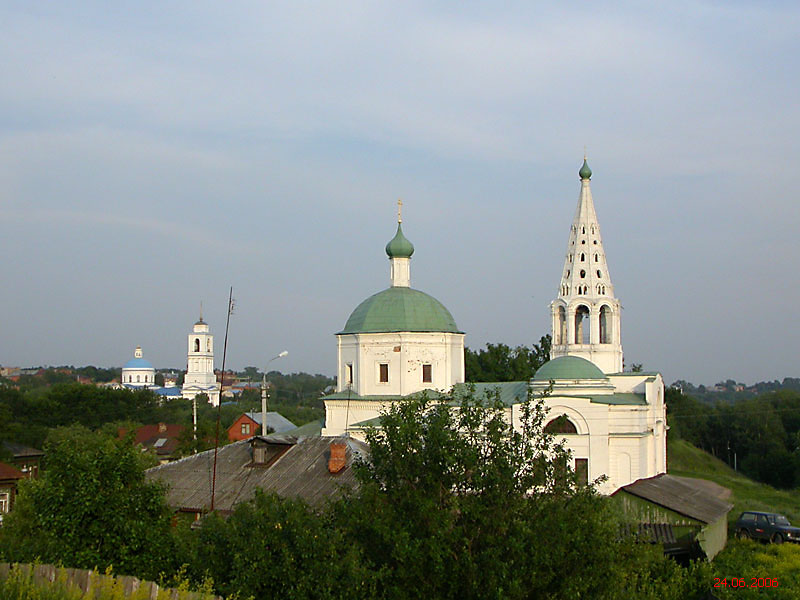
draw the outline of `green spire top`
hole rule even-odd
[[[403,234],[401,223],[399,221],[398,224],[397,231],[394,237],[386,246],[385,250],[389,258],[410,258],[414,251],[414,246]]]
[[[582,180],[587,180],[591,178],[592,172],[588,165],[586,157],[584,157],[583,165],[579,171],[579,175]]]

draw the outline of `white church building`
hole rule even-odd
[[[576,474],[585,481],[606,477],[598,489],[606,495],[634,481],[666,472],[666,412],[663,379],[659,373],[623,372],[620,307],[612,285],[590,187],[591,172],[585,159],[579,173],[581,185],[576,212],[570,230],[562,275],[556,299],[551,303],[552,329],[551,360],[541,367],[530,382],[478,383],[476,391],[498,389],[512,423],[518,427],[529,389],[536,393],[553,387],[545,401],[549,411],[548,430],[563,436],[572,453]],[[464,386],[464,337],[449,311],[434,297],[410,287],[410,261],[415,247],[404,237],[399,212],[397,233],[385,248],[390,261],[391,286],[359,303],[338,335],[337,393],[325,397],[326,425],[321,435],[335,436],[346,432],[361,438],[364,424],[377,422],[382,410],[406,396],[426,389],[443,392]]]
[[[143,352],[141,346],[136,346],[134,353],[134,357],[126,362],[122,368],[122,382],[123,386],[132,388],[155,387],[155,375],[156,371],[152,364],[143,357]]]
[[[184,383],[181,390],[183,398],[192,400],[199,394],[207,394],[210,404],[217,406],[220,400],[220,387],[214,371],[214,354],[213,335],[210,331],[209,325],[204,321],[201,315],[193,327],[193,331],[188,335],[187,352],[187,369],[184,379]]]

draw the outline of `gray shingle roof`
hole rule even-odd
[[[615,494],[621,490],[681,514],[708,524],[716,521],[727,514],[734,506],[707,492],[701,479],[696,482],[689,478],[677,478],[667,474],[663,474],[645,479],[641,479],[621,488]]]
[[[222,447],[218,450],[216,479],[215,510],[230,511],[239,503],[253,498],[257,489],[275,493],[284,498],[299,498],[316,507],[321,506],[327,499],[335,497],[343,487],[357,486],[352,467],[353,460],[359,457],[367,457],[367,445],[351,438],[311,437],[299,439],[291,436],[277,435],[239,441]],[[149,469],[146,473],[147,480],[164,482],[167,486],[167,502],[173,509],[192,511],[210,510],[214,451],[210,450],[170,463]],[[331,474],[328,469],[331,442],[339,440],[347,444],[347,466],[339,473]],[[266,442],[275,458],[265,465],[252,465],[252,444],[255,439]]]

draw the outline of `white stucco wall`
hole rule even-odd
[[[342,392],[348,389],[348,365],[352,365],[353,371],[352,391],[360,396],[379,395],[407,395],[426,389],[449,390],[454,384],[464,382],[464,335],[452,333],[430,333],[399,332],[395,333],[346,334],[338,335],[337,391]],[[380,382],[380,364],[388,364],[388,383]],[[423,382],[423,368],[425,364],[431,365],[431,382]]]

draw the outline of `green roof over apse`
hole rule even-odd
[[[366,299],[352,312],[340,334],[399,332],[439,332],[462,333],[458,328],[451,314],[438,300],[423,292],[408,287],[391,287]]]
[[[562,380],[593,379],[607,379],[606,375],[593,363],[583,358],[575,356],[563,356],[551,360],[546,363],[535,372],[533,379],[537,381]]]
[[[414,246],[404,235],[402,231],[401,223],[398,223],[397,231],[394,237],[386,246],[385,250],[389,258],[410,258],[414,252]]]

